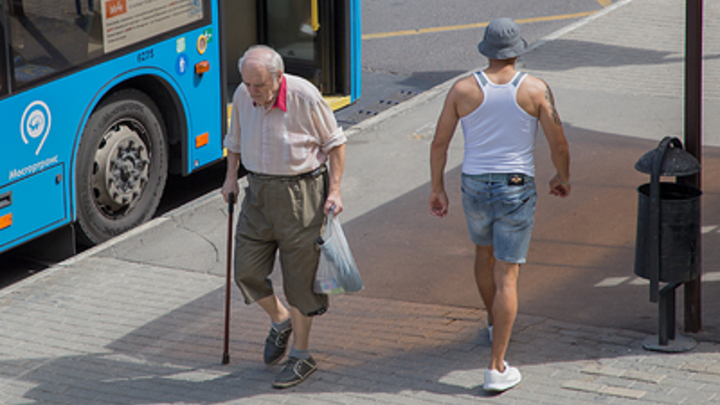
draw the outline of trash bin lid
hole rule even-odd
[[[694,156],[682,148],[682,144],[679,139],[673,138],[668,146],[663,159],[660,176],[687,176],[695,174],[700,171],[700,164]],[[648,152],[641,157],[635,165],[635,169],[646,174],[652,174],[653,168],[653,163],[657,154],[663,152],[660,146]]]

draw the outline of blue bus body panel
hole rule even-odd
[[[185,141],[187,151],[185,164],[187,173],[222,158],[222,136],[219,41],[214,36],[214,27],[207,26],[122,56],[82,71],[0,100],[0,131],[2,143],[0,150],[0,194],[12,192],[13,203],[0,209],[0,217],[12,213],[12,224],[0,230],[0,253],[75,220],[75,157],[82,132],[93,110],[104,96],[128,79],[144,75],[159,78],[172,88],[183,105],[188,132]],[[202,62],[209,63],[209,70],[201,75],[195,73],[195,65]],[[59,176],[59,184],[34,179]],[[203,145],[196,147],[196,139],[199,135]],[[52,166],[52,175],[43,173]]]
[[[11,203],[0,210],[0,217],[12,217],[12,223],[0,229],[0,252],[69,222],[71,215],[70,203],[58,203],[69,201],[70,158],[72,154],[73,141],[81,115],[77,114],[77,106],[74,115],[66,112],[93,97],[88,87],[79,86],[72,91],[54,83],[27,91],[8,99],[0,100],[0,132],[2,136],[2,147],[0,151],[0,194],[11,196]],[[55,176],[60,176],[58,184],[47,181],[50,166]]]
[[[67,217],[69,201],[64,189],[65,169],[62,164],[57,164],[38,171],[17,182],[12,185],[0,188],[0,195],[5,195],[10,204],[0,209],[0,217],[11,214],[13,223],[0,231],[3,236],[2,245],[10,245],[22,239],[30,231],[42,234],[67,222]],[[36,200],[37,190],[43,190],[41,202]]]

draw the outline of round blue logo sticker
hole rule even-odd
[[[38,155],[49,133],[51,125],[51,115],[50,110],[46,103],[39,101],[33,101],[24,111],[21,121],[21,134],[23,142],[27,145],[32,141],[38,142],[38,146],[35,154]]]

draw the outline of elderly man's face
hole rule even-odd
[[[256,104],[270,107],[274,102],[280,86],[280,77],[271,75],[268,71],[266,67],[255,63],[245,63],[241,70],[243,81],[247,88],[251,97]]]

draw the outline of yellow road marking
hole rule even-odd
[[[611,5],[612,5],[612,0],[597,0],[599,4],[603,7],[607,7]]]
[[[486,27],[490,22],[481,22],[483,23],[478,23],[439,27],[410,30],[405,30],[390,32],[370,34],[366,34],[362,36],[362,40],[385,38],[401,36],[417,35],[431,33],[480,28]],[[552,16],[528,18],[524,19],[516,19],[515,22],[519,24],[533,23],[536,22],[561,20],[578,18],[588,16],[595,13],[596,11],[585,12]],[[601,2],[605,1],[609,2],[609,0],[597,0]]]

